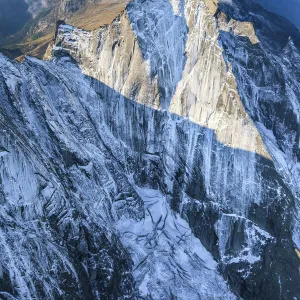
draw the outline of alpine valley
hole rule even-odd
[[[101,299],[209,300],[220,299],[300,299],[300,31],[284,17],[267,11],[254,0],[150,0],[112,1],[115,9],[109,10],[109,1],[63,1],[58,4],[58,16],[75,13],[58,24],[54,36],[44,46],[44,60],[28,56],[20,63],[0,53],[0,298],[8,300]],[[106,19],[97,13],[88,18],[98,3],[106,3]],[[50,24],[55,12],[48,7],[49,13],[39,24]]]

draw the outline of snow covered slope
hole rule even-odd
[[[123,138],[131,139],[132,147],[113,136],[114,123],[110,118],[126,121],[125,116],[130,114],[129,108],[147,116],[155,114],[151,109],[140,107],[109,88],[84,76],[71,59],[66,57],[48,63],[29,58],[24,64],[13,63],[1,55],[1,137],[1,221],[1,296],[5,298],[15,297],[19,299],[54,299],[58,297],[65,299],[112,299],[116,298],[131,299],[148,289],[155,299],[167,298],[172,294],[179,296],[190,293],[195,300],[200,294],[211,297],[227,295],[233,297],[217,268],[217,264],[181,218],[175,215],[162,195],[136,186],[132,177],[142,172],[141,161],[155,161],[157,156],[137,151],[142,136],[135,129]],[[150,246],[154,242],[158,254],[157,265],[164,265],[167,269],[161,271],[171,279],[178,272],[176,283],[168,288],[164,287],[153,294],[151,287],[160,283],[159,268],[143,275],[148,276],[136,290],[133,276],[137,271],[137,256],[146,263],[144,255],[148,253],[147,239],[141,240],[141,253],[129,254],[137,248],[130,249],[125,232],[134,226],[143,231],[143,224],[148,224]],[[161,215],[155,210],[152,217],[155,224],[151,228],[149,196],[161,209]],[[195,280],[192,292],[190,281],[197,273],[198,279],[205,280],[201,287]],[[169,245],[179,258],[174,258],[165,246]],[[222,291],[215,293],[217,279]],[[174,232],[176,226],[182,226],[178,233]],[[165,230],[162,222],[168,222]],[[114,116],[115,105],[119,106]],[[178,263],[177,271],[172,268]],[[147,263],[153,265],[151,258]],[[146,125],[146,120],[140,126]]]
[[[29,58],[21,65],[0,56],[1,137],[0,141],[1,211],[2,220],[0,290],[3,297],[50,299],[139,299],[298,299],[300,294],[299,251],[299,202],[298,186],[299,120],[298,116],[299,94],[299,32],[291,24],[264,11],[251,0],[222,1],[218,4],[212,0],[155,0],[151,1],[133,0],[111,24],[90,32],[66,24],[59,27],[51,61],[44,62]]]
[[[109,159],[110,155],[106,147],[98,137],[98,132],[90,121],[88,112],[81,102],[90,101],[96,98],[95,93],[89,91],[89,84],[72,64],[65,61],[66,73],[62,67],[53,63],[46,64],[40,61],[30,60],[21,65],[10,61],[1,55],[0,61],[1,79],[1,157],[1,260],[0,293],[2,298],[13,299],[90,299],[123,297],[131,299],[134,292],[134,285],[131,273],[132,264],[127,252],[120,243],[117,234],[111,225],[115,217],[112,207],[112,197],[117,191],[117,185],[124,186],[121,190],[132,194],[132,205],[136,204],[136,218],[143,216],[141,199],[134,191],[124,174],[119,174],[115,169],[120,163]]]

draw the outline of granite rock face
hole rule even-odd
[[[158,0],[149,1],[133,0],[113,23],[93,31],[87,31],[67,25],[59,25],[52,60],[44,62],[29,57],[22,65],[0,56],[1,134],[0,144],[1,214],[1,296],[20,299],[140,299],[298,299],[300,294],[299,250],[299,124],[298,110],[300,95],[299,62],[300,36],[296,28],[285,20],[267,12],[254,2],[241,0],[228,1]]]

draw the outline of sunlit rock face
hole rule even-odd
[[[218,37],[219,33],[214,16],[204,2],[189,2],[185,4],[179,1],[157,1],[146,4],[138,1],[132,1],[128,6],[125,12],[110,25],[91,32],[67,26],[61,26],[57,36],[55,51],[66,50],[79,62],[85,73],[99,80],[129,98],[152,107],[166,109],[185,117],[196,123],[214,130],[220,142],[233,147],[254,152],[269,158],[268,154],[255,127],[245,112],[238,95],[235,79],[223,60],[221,48],[218,44]],[[257,40],[251,24],[237,24],[233,21],[219,20],[227,31],[233,29],[240,35],[249,35],[255,44]]]
[[[240,8],[237,0],[234,6],[225,6],[224,9],[231,17],[252,22],[257,29],[256,33],[260,43],[256,45],[250,45],[248,40],[222,31],[220,37],[220,42],[224,50],[224,56],[226,61],[231,64],[235,75],[240,96],[248,113],[255,122],[264,140],[265,144],[279,171],[285,179],[295,197],[298,198],[299,183],[297,179],[299,175],[299,108],[300,88],[299,84],[300,42],[299,31],[289,22],[283,23],[280,17],[274,18],[272,23],[262,20],[268,15],[256,7],[247,6],[243,12]],[[295,231],[294,241],[299,245],[298,231]],[[251,13],[245,13],[248,9]],[[256,19],[252,16],[256,14]]]
[[[72,54],[80,64],[88,75],[100,80],[112,88],[120,92],[125,96],[147,105],[154,107],[168,108],[177,83],[180,79],[186,58],[184,54],[187,35],[187,26],[183,17],[174,13],[172,4],[167,1],[157,1],[151,2],[132,1],[127,7],[126,11],[116,18],[112,25],[101,28],[91,33],[74,28],[70,31],[62,29],[58,37],[56,46],[71,49]]]
[[[227,20],[224,14],[216,19],[204,2],[200,2],[192,8],[188,7],[186,9],[190,24],[189,36],[186,48],[186,53],[187,59],[181,80],[178,84],[170,106],[170,111],[182,116],[187,117],[192,121],[196,123],[214,130],[216,134],[218,141],[233,148],[237,148],[257,153],[268,158],[270,158],[261,139],[260,135],[245,111],[238,94],[236,82],[231,70],[231,66],[226,64],[223,58],[222,50],[218,43],[219,32],[220,28],[227,31],[232,30],[233,25],[240,34],[244,31],[237,28],[243,28],[245,23],[233,24],[237,22],[232,20]],[[256,39],[255,34],[251,33],[254,43],[256,43]]]
[[[51,61],[43,62],[28,58],[23,64],[13,63],[1,55],[0,60],[1,126],[3,134],[0,140],[1,214],[5,230],[1,230],[1,280],[1,296],[25,298],[54,299],[58,297],[76,299],[137,299],[141,297],[147,299],[294,299],[300,295],[298,206],[299,102],[299,33],[291,24],[266,12],[252,1],[202,1],[134,0],[111,24],[90,32],[64,24],[58,28]]]

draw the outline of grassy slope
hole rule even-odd
[[[88,5],[77,13],[70,17],[66,19],[67,23],[68,23],[77,27],[83,28],[87,30],[93,30],[107,24],[110,24],[113,20],[125,7],[129,0],[101,0],[103,1],[90,5]]]

